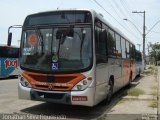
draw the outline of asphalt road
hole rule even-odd
[[[5,80],[0,80],[0,114],[5,113],[10,114],[14,113],[15,114],[23,114],[36,115],[55,116],[59,116],[63,115],[67,118],[65,119],[96,119],[108,111],[110,111],[117,103],[121,98],[121,94],[128,88],[125,88],[114,95],[112,102],[107,106],[100,104],[94,107],[77,106],[65,105],[57,104],[47,103],[36,101],[22,100],[18,99],[18,89],[17,85],[18,83],[18,79],[9,79]]]
[[[148,99],[145,98],[147,97],[155,98],[153,93],[156,91],[157,87],[156,87],[158,82],[157,81],[155,76],[153,75],[142,75],[142,76],[138,78],[133,82],[132,83],[131,87],[127,86],[118,92],[113,96],[112,102],[108,105],[99,104],[94,107],[76,106],[57,104],[41,102],[37,101],[23,100],[18,99],[18,79],[13,79],[11,78],[3,80],[0,79],[0,120],[14,120],[27,120],[43,120],[47,119],[49,120],[58,119],[77,120],[82,119],[87,120],[85,119],[108,120],[132,120],[146,118],[144,119],[152,118],[156,118],[153,120],[157,120],[157,108],[149,106],[156,100]],[[127,96],[127,91],[131,88],[138,88],[144,91],[144,94],[139,96],[139,97],[134,98],[133,96]],[[17,116],[21,118],[15,118],[15,115],[17,115]],[[125,97],[129,97],[130,98],[125,98]]]

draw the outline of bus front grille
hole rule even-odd
[[[28,72],[24,72],[22,75],[23,77],[27,79],[30,84],[31,84],[32,88],[37,89],[44,90],[55,91],[53,90],[58,91],[71,91],[74,86],[79,82],[84,79],[85,79],[85,76],[81,74],[51,74],[53,75],[49,74],[44,74]]]

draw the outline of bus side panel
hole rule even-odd
[[[108,64],[101,64],[97,65],[96,70],[96,96],[95,94],[96,98],[95,100],[97,104],[98,103],[104,99],[105,99],[108,93],[108,84],[111,76],[113,76],[114,80],[114,92],[118,91],[119,89],[123,87],[122,69],[122,63],[121,59],[117,58],[108,58]]]
[[[110,64],[111,64],[113,68],[112,67],[113,71],[112,74],[110,73],[109,76],[113,75],[114,79],[114,92],[115,92],[122,88],[123,86],[122,70],[122,62],[121,58],[111,58],[110,60]],[[110,68],[109,71],[110,72]]]
[[[136,76],[136,63],[134,59],[131,64],[132,76],[132,80],[134,80]]]
[[[108,91],[107,92],[108,85],[107,87],[108,83],[108,78],[109,80],[108,75],[108,65],[105,63],[100,63],[102,64],[98,64],[96,67],[96,85],[95,100],[95,104],[97,104],[103,100],[103,98],[104,100],[106,96]]]
[[[3,77],[7,77],[11,75],[18,75],[18,59],[16,58],[0,58],[0,76]]]
[[[130,60],[125,59],[124,58],[123,63],[122,67],[123,65],[122,70],[122,74],[124,82],[124,84],[123,82],[124,86],[128,84],[129,83],[130,73],[131,68],[130,67]]]

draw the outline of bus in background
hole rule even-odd
[[[123,87],[131,83],[131,81],[135,78],[136,74],[135,45],[124,36],[121,32],[110,25],[103,17],[92,10],[57,10],[55,11],[51,11],[38,13],[27,16],[23,24],[21,41],[20,58],[20,63],[21,75],[19,79],[18,91],[20,100],[21,99],[35,100],[42,101],[74,105],[93,106],[104,100],[107,102],[111,101],[111,98],[114,93]]]
[[[140,75],[143,71],[142,59],[142,55],[140,51],[136,50],[136,76],[140,76]]]
[[[8,46],[0,45],[0,78],[5,78],[11,76],[18,76],[19,72],[18,68],[19,66],[18,62],[19,54],[19,49],[18,47]]]

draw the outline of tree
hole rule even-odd
[[[157,61],[160,61],[160,46],[159,42],[158,42],[154,44],[150,44],[150,49],[151,47],[149,54],[150,58],[154,58],[157,65]]]

